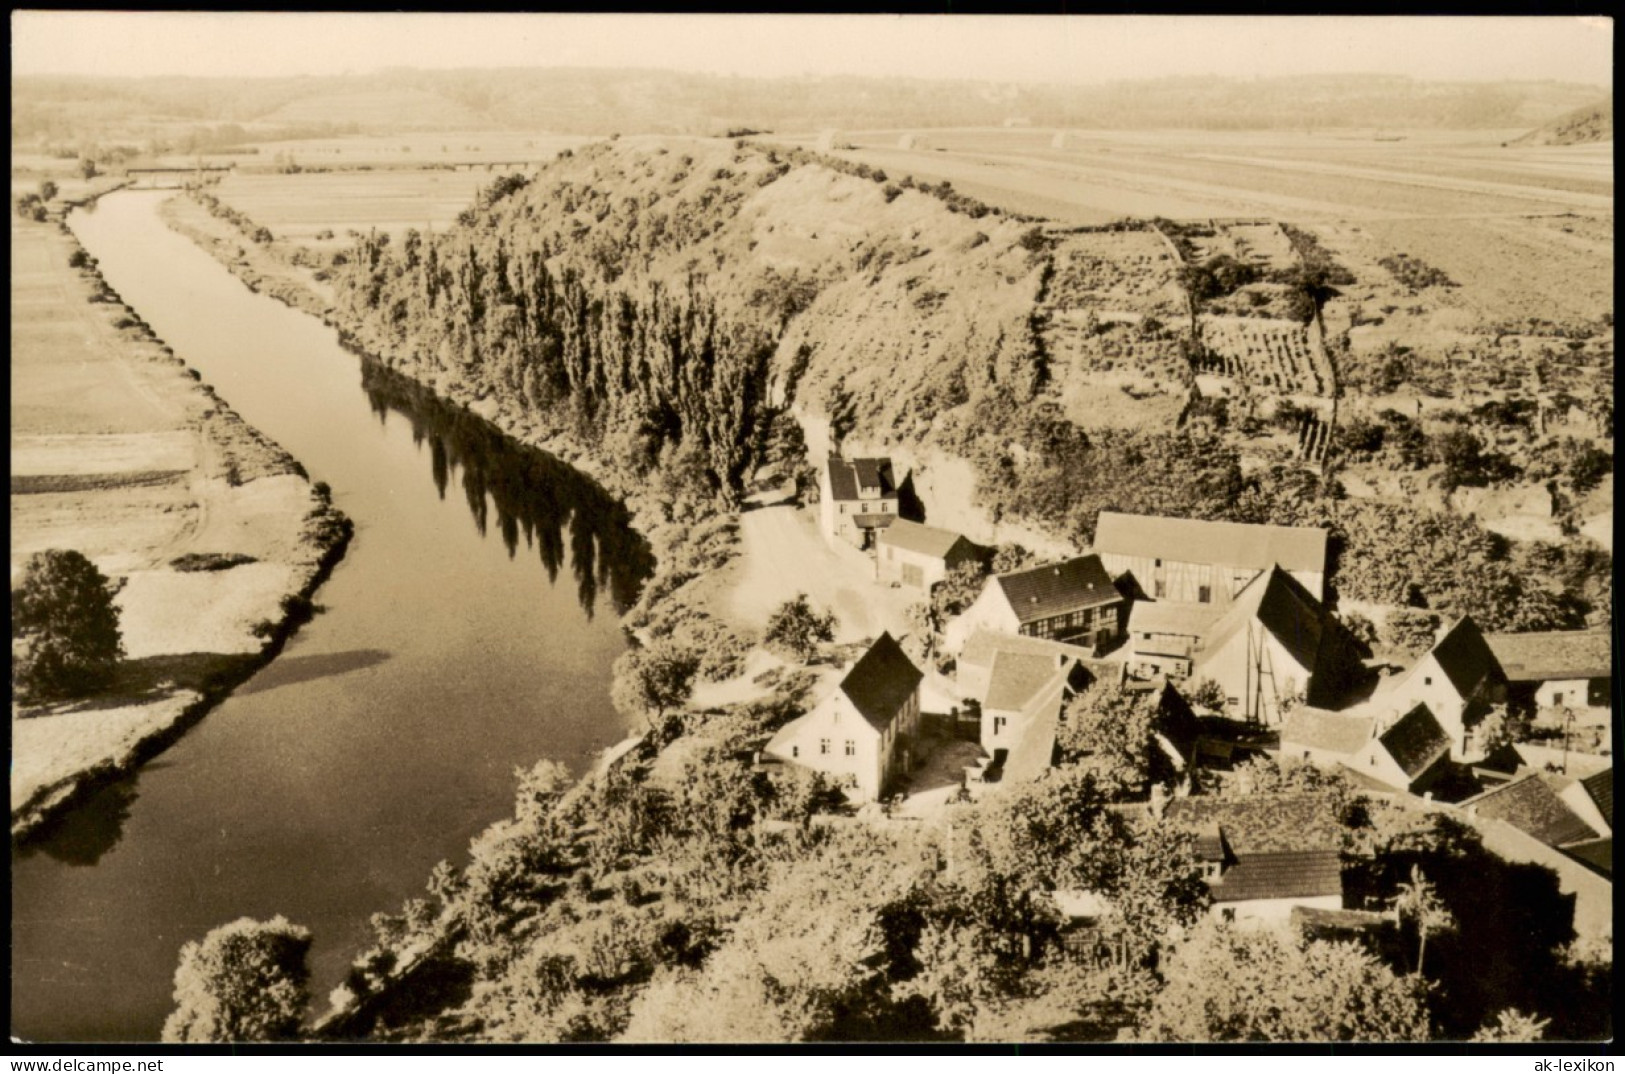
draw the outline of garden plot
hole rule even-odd
[[[1205,315],[1198,318],[1202,342],[1206,350],[1222,364],[1224,372],[1254,386],[1276,391],[1325,395],[1330,389],[1329,379],[1324,374],[1324,357],[1318,354],[1312,335],[1312,327],[1291,321]]]

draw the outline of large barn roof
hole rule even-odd
[[[1276,564],[1289,571],[1325,572],[1327,531],[1321,528],[1274,526],[1151,516],[1102,511],[1098,518],[1093,550],[1097,552],[1138,557],[1153,557],[1184,562],[1217,564],[1231,567],[1262,570]]]
[[[1510,682],[1530,682],[1611,677],[1612,657],[1610,632],[1603,630],[1516,633],[1512,634],[1485,634],[1484,639]]]

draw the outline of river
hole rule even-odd
[[[157,216],[164,193],[119,193],[69,222],[119,295],[242,416],[291,452],[355,522],[357,536],[316,600],[325,609],[297,633],[282,654],[140,772],[99,792],[12,855],[12,1035],[31,1040],[154,1040],[169,1009],[179,946],[234,918],[283,915],[315,932],[311,961],[317,1010],[371,936],[367,918],[421,892],[436,861],[463,862],[470,837],[511,810],[515,767],[551,757],[579,771],[627,729],[608,701],[609,666],[627,645],[617,621],[653,565],[624,508],[582,474],[342,348],[332,328],[247,288]]]

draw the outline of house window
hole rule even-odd
[[[1211,602],[1211,587],[1208,585],[1202,585],[1198,587],[1198,600],[1202,603],[1207,603]]]
[[[820,738],[820,754],[828,754],[830,750],[830,739],[826,738]]]
[[[1432,676],[1424,676],[1424,685],[1431,686],[1433,682]]]
[[[993,734],[996,736],[1001,733],[1007,721],[1006,717],[996,716],[993,719]]]
[[[1166,594],[1166,585],[1163,580],[1159,579],[1154,582],[1154,596],[1157,598],[1164,598]]]
[[[1154,566],[1159,568],[1163,566],[1163,562],[1161,558],[1154,558]]]
[[[1221,910],[1221,918],[1226,922],[1234,922],[1236,917],[1234,908],[1226,907]]]
[[[838,505],[838,509],[839,513],[843,515],[846,514],[846,504],[842,503]]]
[[[850,757],[856,755],[855,740],[847,739],[844,744],[845,751],[845,755]]]
[[[793,758],[799,758],[799,745],[792,745],[791,752]]]
[[[1557,706],[1563,704],[1564,694],[1562,691],[1554,691],[1552,697],[1552,705]]]

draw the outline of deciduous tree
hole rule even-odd
[[[795,597],[781,604],[769,619],[763,640],[769,649],[789,659],[805,662],[817,654],[819,644],[833,641],[835,620],[833,613],[813,611],[805,593],[798,593]]]
[[[188,942],[182,947],[175,977],[176,1008],[163,1027],[163,1040],[174,1043],[237,1042],[286,1040],[296,1037],[301,1019],[309,1000],[307,955],[312,941],[311,933],[279,916],[265,923],[246,917],[212,930],[201,942]]]
[[[14,654],[13,683],[16,694],[24,700],[42,700],[83,695],[106,687],[112,680],[123,651],[116,607],[105,576],[81,553],[71,550],[49,550],[31,555],[24,567],[22,583],[13,600],[13,637],[20,642]]]

